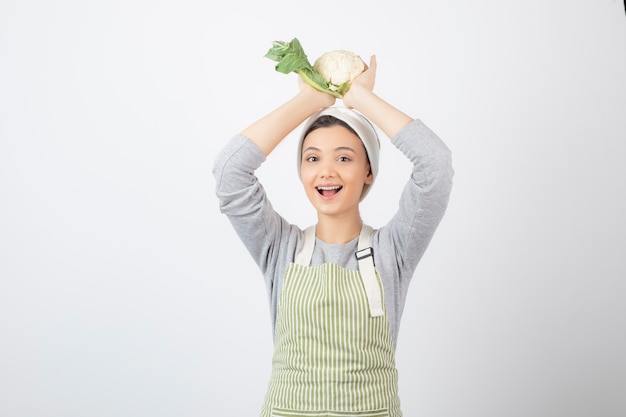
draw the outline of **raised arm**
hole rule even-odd
[[[372,56],[370,60],[370,64],[366,71],[354,79],[349,90],[343,98],[344,105],[349,108],[353,108],[361,113],[377,126],[391,139],[404,127],[408,125],[414,119],[412,118],[378,96],[373,91],[375,81],[377,66],[376,57]]]
[[[329,94],[318,91],[307,84],[299,77],[299,90],[296,95],[271,112],[244,129],[241,133],[257,145],[267,157],[273,150],[286,136],[311,115],[322,108],[329,107],[334,104],[335,98]]]

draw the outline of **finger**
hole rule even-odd
[[[370,63],[369,67],[372,68],[376,69],[377,63],[375,54],[370,57]]]

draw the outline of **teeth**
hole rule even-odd
[[[319,191],[320,190],[328,190],[326,191],[333,190],[337,190],[341,188],[341,186],[337,186],[339,185],[335,186],[323,186],[317,187]]]

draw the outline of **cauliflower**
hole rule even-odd
[[[361,58],[353,52],[344,50],[335,50],[323,54],[316,60],[313,66],[316,71],[323,76],[329,85],[329,88],[335,91],[341,90],[343,85],[347,83],[351,83],[354,78],[362,73],[365,69],[365,64]]]
[[[366,66],[360,57],[352,52],[344,50],[336,50],[325,53],[316,60],[314,65],[311,64],[298,39],[294,37],[291,42],[274,41],[272,46],[264,56],[277,62],[274,70],[286,74],[295,72],[301,76],[303,80],[313,87],[341,99],[348,90],[352,81],[365,70]]]

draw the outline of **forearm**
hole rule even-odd
[[[370,64],[367,70],[353,80],[350,88],[343,98],[344,106],[357,110],[377,126],[391,139],[414,119],[384,100],[373,92],[377,68],[377,62],[374,55],[370,58]]]
[[[302,89],[293,97],[271,112],[244,129],[241,133],[257,145],[266,156],[270,154],[277,145],[292,131],[306,119],[320,109],[328,105],[327,94],[320,93],[311,89]]]
[[[412,118],[378,96],[370,90],[359,86],[355,86],[354,91],[351,87],[350,94],[350,103],[351,107],[360,112],[383,131],[390,139],[396,136],[399,131],[410,123],[414,119]]]

